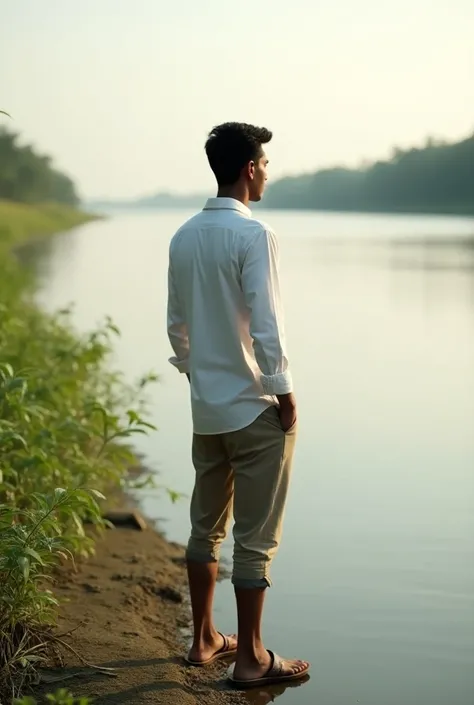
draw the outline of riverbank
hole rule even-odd
[[[58,677],[57,687],[66,687],[77,696],[95,698],[94,703],[116,705],[192,705],[199,703],[210,705],[234,705],[245,702],[240,694],[228,689],[225,683],[225,665],[215,666],[204,669],[191,669],[184,666],[182,657],[186,647],[182,631],[189,627],[189,610],[187,598],[183,547],[168,541],[151,527],[141,530],[134,526],[120,525],[106,533],[97,543],[95,556],[79,564],[76,571],[63,568],[55,578],[54,593],[64,602],[60,608],[59,634],[75,630],[66,640],[90,664],[114,669],[113,675],[108,675],[82,663],[72,652],[67,653],[64,668],[44,672],[45,686],[34,694],[40,696],[52,689],[51,681]]]
[[[102,509],[106,493],[126,485],[130,469],[137,461],[132,449],[133,435],[153,429],[142,416],[145,388],[154,376],[145,374],[136,387],[125,386],[109,364],[116,328],[108,318],[95,330],[83,335],[77,333],[66,310],[50,315],[35,304],[34,277],[26,273],[11,251],[36,237],[44,237],[84,223],[95,217],[62,205],[48,204],[32,206],[4,201],[0,203],[0,409],[0,624],[2,647],[0,651],[0,702],[8,704],[38,681],[38,671],[57,651],[58,644],[54,628],[58,604],[54,591],[46,589],[58,563],[69,557],[67,576],[72,573],[75,560],[95,554],[93,537],[84,530],[91,523],[103,529]]]
[[[10,247],[20,245],[35,238],[43,237],[67,230],[96,219],[100,216],[85,212],[71,206],[55,203],[49,203],[29,204],[0,200],[0,246]]]

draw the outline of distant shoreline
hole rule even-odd
[[[261,211],[280,211],[314,213],[343,214],[356,215],[379,215],[414,216],[464,217],[469,218],[474,218],[474,206],[463,209],[451,209],[441,207],[437,209],[420,208],[406,209],[373,209],[341,208],[337,209],[327,208],[316,208],[284,206],[266,205],[264,200],[259,204],[253,204],[252,209],[257,213]],[[85,202],[86,209],[93,212],[110,210],[127,211],[164,211],[201,209],[208,197],[204,196],[199,200],[188,202],[184,199],[167,204],[147,204],[132,202],[115,202],[111,201]]]
[[[474,217],[474,134],[453,144],[429,138],[422,148],[394,149],[392,157],[384,161],[377,161],[358,168],[336,166],[298,175],[283,176],[269,183],[262,205],[255,206],[257,211],[262,207],[268,210],[303,210],[311,212],[461,216]],[[101,203],[96,199],[95,207],[126,207],[200,208],[207,197],[201,193],[179,194],[163,191],[142,198],[125,200],[104,199]]]

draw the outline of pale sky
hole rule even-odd
[[[263,124],[274,131],[274,140],[268,148],[271,178],[337,164],[358,165],[362,160],[389,156],[393,146],[420,145],[428,135],[458,140],[474,131],[474,0],[242,0],[233,3],[219,0],[0,0],[0,107],[15,117],[10,126],[56,160],[58,166],[72,175],[84,197],[132,197],[162,190],[204,192],[214,189],[202,146],[212,125],[232,119]]]

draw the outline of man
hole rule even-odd
[[[181,227],[171,241],[169,264],[168,335],[175,354],[169,361],[190,380],[194,434],[192,454],[196,474],[191,506],[191,535],[187,550],[187,564],[194,625],[194,640],[186,660],[192,665],[205,665],[236,653],[236,662],[228,676],[240,688],[302,678],[310,668],[307,662],[282,659],[264,647],[261,636],[261,624],[266,588],[270,586],[269,567],[279,545],[296,435],[297,412],[285,347],[278,275],[278,245],[274,232],[265,224],[252,218],[248,203],[260,201],[266,184],[268,160],[262,147],[273,138],[270,130],[240,123],[227,123],[212,129],[206,144],[207,157],[218,184],[218,197],[209,199],[204,209]],[[235,520],[233,574],[238,616],[238,637],[221,635],[214,626],[212,610],[220,546],[226,536],[233,511]]]

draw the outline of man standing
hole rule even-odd
[[[191,505],[191,535],[187,550],[188,574],[194,625],[194,640],[186,661],[194,665],[205,665],[236,653],[236,663],[229,672],[229,678],[240,687],[301,678],[310,670],[308,662],[284,660],[264,647],[261,636],[261,624],[266,588],[270,586],[269,568],[279,545],[296,435],[297,413],[285,346],[278,274],[278,242],[270,227],[252,218],[248,203],[260,201],[266,184],[268,160],[263,148],[273,137],[269,130],[242,123],[227,123],[212,129],[206,144],[207,157],[218,184],[218,197],[209,199],[204,209],[181,227],[171,241],[169,262],[168,335],[175,354],[169,361],[190,380],[194,435],[192,453],[196,476]],[[215,629],[212,612],[220,546],[227,534],[233,511],[234,519],[233,577],[238,613],[238,638],[223,635]]]

